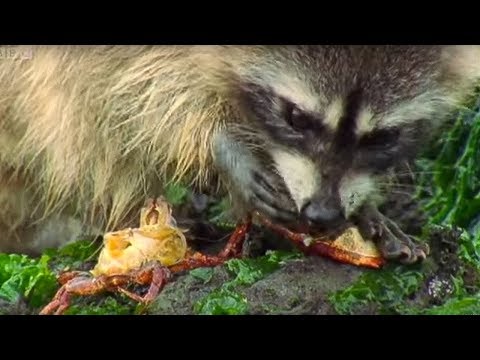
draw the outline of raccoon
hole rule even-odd
[[[30,58],[0,62],[0,234],[0,251],[37,251],[69,241],[83,231],[103,231],[128,223],[144,198],[160,191],[167,181],[185,181],[200,191],[211,191],[230,194],[238,217],[256,209],[276,221],[285,223],[306,222],[311,226],[328,229],[353,220],[365,236],[378,238],[380,251],[389,259],[412,263],[425,258],[426,250],[411,241],[396,224],[378,211],[383,192],[379,186],[395,166],[416,156],[419,148],[432,135],[438,133],[449,116],[473,90],[480,76],[480,46],[363,45],[213,46],[33,46]]]

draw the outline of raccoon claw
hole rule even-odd
[[[367,218],[360,221],[359,227],[363,236],[376,240],[383,257],[388,260],[398,261],[403,264],[412,264],[421,262],[425,260],[429,253],[429,247],[425,244],[418,244],[412,241],[410,237],[403,232],[396,223],[386,217],[377,210],[372,208],[363,215]]]
[[[272,218],[284,221],[290,221],[296,219],[296,209],[291,199],[280,191],[282,187],[281,183],[274,178],[276,177],[266,174],[262,174],[255,172],[253,177],[254,179],[254,183],[252,187],[253,192],[250,198],[253,207],[264,213],[268,214]]]
[[[426,255],[422,250],[414,249],[414,253],[413,253],[408,257],[403,257],[399,259],[399,261],[400,263],[408,265],[416,263],[420,263],[426,259]]]
[[[429,254],[430,250],[428,245],[422,245],[416,244],[414,255],[416,258],[416,262],[423,262]]]
[[[429,252],[425,250],[418,244],[416,244],[406,236],[399,238],[389,231],[385,236],[379,239],[379,246],[383,256],[387,259],[392,260],[396,260],[403,264],[412,264],[421,262],[425,260]]]
[[[407,246],[400,242],[395,237],[387,236],[389,237],[380,238],[384,240],[380,242],[380,249],[383,256],[387,259],[408,259],[412,257],[412,253],[411,249]]]
[[[251,200],[252,207],[263,213],[268,214],[270,218],[281,221],[290,221],[294,220],[296,216],[295,213],[291,212],[287,210],[278,209],[272,206],[267,203],[262,199],[261,199],[256,196],[254,196]]]

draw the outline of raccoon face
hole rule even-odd
[[[302,47],[270,48],[262,63],[244,70],[240,92],[241,104],[259,138],[267,139],[263,149],[268,154],[274,169],[283,179],[300,215],[311,223],[330,226],[355,214],[365,202],[378,198],[379,181],[397,164],[414,156],[419,144],[426,142],[426,135],[434,130],[454,107],[458,96],[457,90],[475,75],[480,75],[479,47],[455,48],[457,58],[446,56],[446,48],[423,46],[300,46]],[[453,66],[452,60],[461,65]],[[463,56],[463,64],[457,56]]]

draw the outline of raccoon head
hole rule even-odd
[[[473,90],[474,80],[480,77],[480,46],[293,46],[289,47],[267,47],[256,53],[256,59],[241,68],[239,93],[240,105],[248,118],[250,136],[256,133],[261,152],[268,155],[270,165],[283,179],[300,215],[311,223],[328,226],[355,215],[365,202],[380,199],[379,182],[393,167],[415,155],[417,149],[459,103],[462,96]]]

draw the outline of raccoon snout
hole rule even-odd
[[[301,216],[303,220],[307,222],[310,226],[317,227],[324,229],[334,228],[340,225],[345,222],[345,218],[343,212],[340,207],[333,204],[327,202],[317,201],[310,201],[305,204],[301,210]]]

